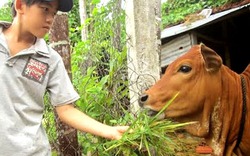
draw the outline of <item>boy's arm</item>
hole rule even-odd
[[[102,123],[94,119],[82,112],[76,108],[71,104],[66,104],[68,105],[57,106],[56,109],[58,115],[62,122],[63,122],[69,125],[78,130],[85,132],[91,133],[91,134],[99,136],[110,139],[119,139],[121,138],[123,133],[128,129],[128,126],[110,126]]]

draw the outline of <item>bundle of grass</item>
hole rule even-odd
[[[163,112],[171,103],[175,99],[177,95],[171,99],[165,106],[156,116],[152,117],[148,116],[146,110],[140,112],[136,118],[131,115],[130,116],[132,122],[129,130],[123,136],[120,140],[115,140],[109,141],[104,144],[105,152],[110,153],[106,155],[123,156],[170,156],[175,154],[174,148],[179,145],[172,141],[170,136],[177,130],[182,129],[186,125],[191,124],[194,122],[182,123],[177,123],[167,119],[160,120],[158,119],[159,115],[163,113]]]

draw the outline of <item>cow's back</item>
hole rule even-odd
[[[249,82],[250,76],[250,64],[248,64],[248,65],[244,71],[243,70],[242,75],[246,76],[245,77],[246,80],[247,78]]]

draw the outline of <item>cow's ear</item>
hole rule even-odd
[[[202,55],[204,59],[206,68],[209,71],[216,71],[220,69],[218,68],[220,68],[222,64],[222,60],[220,56],[213,50],[205,45],[206,44],[200,44],[201,52]]]

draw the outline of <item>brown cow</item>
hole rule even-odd
[[[162,109],[166,103],[178,93],[178,95],[174,100],[167,108],[164,113],[166,118],[173,118],[177,121],[182,122],[193,121],[197,121],[197,124],[186,127],[186,131],[196,136],[205,138],[206,142],[213,150],[213,155],[218,156],[230,156],[234,154],[241,156],[250,156],[250,63],[243,73],[238,74],[222,64],[222,59],[216,52],[202,44],[194,46],[185,54],[177,59],[169,65],[161,79],[157,82],[142,95],[139,102],[142,107],[147,108],[154,111],[158,111]]]

